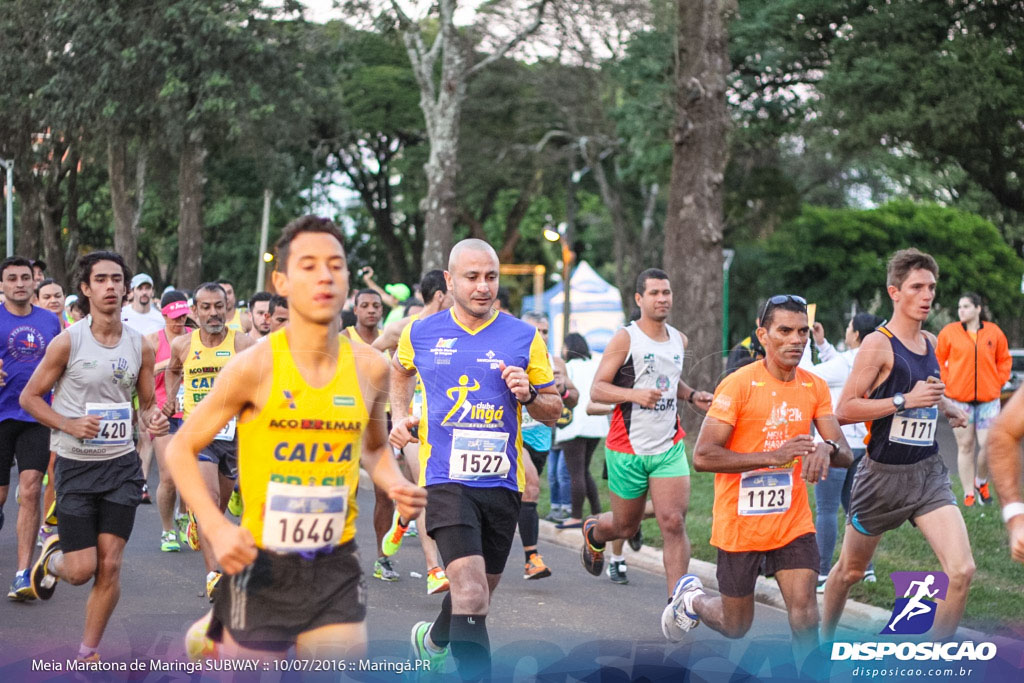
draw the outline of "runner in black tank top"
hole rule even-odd
[[[866,421],[870,426],[868,453],[855,476],[842,551],[826,582],[822,637],[832,640],[850,587],[862,578],[883,533],[909,521],[921,530],[949,579],[948,591],[939,604],[929,637],[938,640],[953,635],[963,613],[974,565],[966,529],[952,492],[948,472],[939,455],[934,433],[940,411],[954,427],[966,424],[966,415],[945,397],[934,352],[935,337],[921,329],[934,301],[938,267],[932,257],[912,248],[895,253],[888,263],[887,289],[894,306],[891,322],[865,337],[835,413],[843,423]]]

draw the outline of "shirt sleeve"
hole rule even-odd
[[[552,385],[554,381],[553,372],[549,358],[547,348],[539,332],[536,332],[530,346],[528,367],[526,371],[531,384],[538,389]]]
[[[842,387],[845,383],[849,376],[851,368],[851,362],[842,354],[836,354],[830,359],[807,368],[808,371],[819,377],[823,380],[831,387]]]
[[[395,353],[400,365],[407,370],[411,370],[415,368],[415,352],[411,340],[411,333],[413,326],[418,321],[413,321],[403,329]]]
[[[947,364],[950,352],[950,334],[948,326],[941,330],[938,336],[935,351],[936,356],[940,370],[940,377],[944,384],[948,384],[949,376],[949,371]]]
[[[997,327],[996,357],[998,380],[1001,384],[1005,384],[1009,380],[1012,370],[1012,357],[1009,352],[1007,339],[1004,333]]]
[[[739,389],[735,380],[736,375],[732,374],[725,378],[718,386],[715,391],[711,406],[707,413],[707,417],[712,417],[722,422],[735,426],[737,425],[740,401],[738,393]]]
[[[834,412],[833,410],[830,391],[825,381],[820,378],[815,376],[813,379],[815,387],[817,403],[815,410],[814,419],[831,416]]]

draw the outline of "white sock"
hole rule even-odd
[[[81,643],[79,648],[78,655],[79,658],[85,658],[97,651],[95,649],[87,646],[83,643]]]
[[[612,562],[624,562],[624,555],[619,555],[609,554],[609,561]]]
[[[975,484],[977,488],[979,488],[984,485],[987,484],[987,478],[985,479],[977,478],[976,476],[975,480]]]
[[[207,582],[208,582],[214,578],[215,576],[219,574],[219,572],[215,571],[209,571],[206,577]]]

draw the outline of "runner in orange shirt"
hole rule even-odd
[[[702,621],[729,638],[740,638],[749,631],[754,615],[754,587],[758,575],[775,576],[786,604],[794,641],[802,655],[818,644],[818,614],[815,591],[819,557],[805,482],[816,483],[827,478],[829,467],[849,467],[853,456],[833,413],[828,385],[817,376],[797,367],[809,335],[806,301],[795,295],[779,295],[767,300],[756,335],[766,351],[766,358],[737,370],[720,383],[701,430],[694,452],[694,470],[716,472],[711,545],[718,548],[717,575],[721,597],[707,596],[698,577],[688,573],[678,581],[661,620],[665,637],[676,641]],[[825,441],[815,445],[810,434],[812,422]]]

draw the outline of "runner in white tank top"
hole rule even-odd
[[[690,545],[685,528],[685,516],[689,501],[689,469],[677,413],[679,401],[687,401],[706,411],[713,394],[691,388],[681,377],[686,337],[666,323],[672,307],[672,290],[666,272],[649,268],[638,275],[635,300],[640,310],[640,320],[615,333],[605,350],[591,389],[591,401],[616,406],[606,448],[612,511],[584,520],[582,557],[585,568],[595,576],[601,574],[605,542],[633,537],[642,519],[648,490],[657,511],[658,524],[664,539],[664,558],[668,595],[676,582],[687,570],[690,558]]]

